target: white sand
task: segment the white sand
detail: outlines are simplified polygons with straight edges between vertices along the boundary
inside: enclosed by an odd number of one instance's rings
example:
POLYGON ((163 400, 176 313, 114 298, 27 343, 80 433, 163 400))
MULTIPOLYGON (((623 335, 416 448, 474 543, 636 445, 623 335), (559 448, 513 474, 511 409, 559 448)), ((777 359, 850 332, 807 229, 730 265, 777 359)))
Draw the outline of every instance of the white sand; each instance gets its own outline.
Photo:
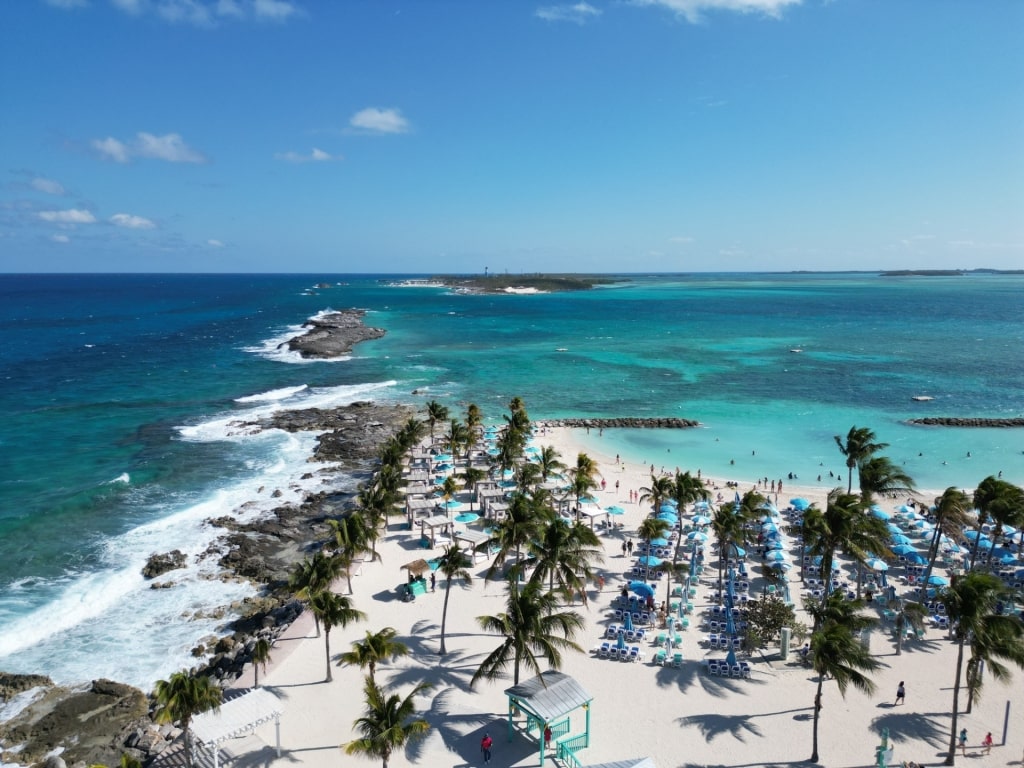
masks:
MULTIPOLYGON (((589 607, 580 609, 588 624, 577 640, 587 652, 567 655, 562 668, 593 694, 591 746, 580 753, 584 765, 650 756, 659 768, 696 765, 749 766, 802 761, 811 754, 814 675, 791 657, 789 662, 754 657, 752 680, 711 677, 701 663, 704 656, 722 657, 722 650, 707 654, 700 645, 699 619, 683 634, 684 668, 661 668, 650 663, 655 649, 646 645, 647 661, 636 664, 600 659, 590 653, 610 618, 609 604, 623 582, 622 538, 605 536, 604 591, 591 590, 589 607)), ((332 632, 332 653, 341 652, 366 632, 393 625, 412 650, 411 656, 378 668, 378 680, 405 695, 419 680, 435 684, 430 696, 417 699, 417 707, 431 725, 430 734, 407 753, 393 755, 391 765, 481 766, 479 743, 485 730, 495 739, 493 766, 537 766, 537 745, 520 734, 507 741, 505 689, 512 680, 468 688, 468 681, 484 656, 499 644, 499 638, 481 633, 473 617, 504 610, 504 584, 476 579, 469 589, 453 586, 448 617, 447 656, 437 656, 444 585, 411 603, 397 601, 395 588, 406 579, 400 565, 422 556, 437 556, 418 547, 418 535, 396 520, 379 546, 384 562, 364 565, 354 584, 356 606, 369 614, 369 620, 332 632)), ((826 683, 820 732, 820 764, 827 766, 874 766, 874 748, 886 726, 895 745, 894 761, 911 760, 934 766, 943 761, 948 740, 956 648, 940 630, 929 629, 923 642, 910 642, 898 658, 888 632, 875 632, 871 648, 884 665, 874 676, 878 693, 869 697, 851 689, 843 700, 832 681, 826 683), (898 681, 906 680, 906 705, 893 706, 898 681)), ((258 760, 240 755, 253 749, 253 738, 236 744, 240 764, 324 766, 380 764, 342 754, 337 745, 355 738, 350 724, 362 713, 362 674, 358 669, 334 667, 334 682, 326 684, 323 638, 315 639, 312 624, 304 616, 274 648, 272 668, 260 680, 283 700, 281 759, 262 749, 258 760)), ((1024 687, 1018 672, 1008 687, 988 679, 982 701, 959 720, 969 733, 968 757, 957 760, 974 765, 1004 765, 1020 760, 1024 741, 1024 687), (1000 746, 1006 701, 1013 700, 1008 745, 1000 746), (990 757, 982 757, 979 745, 987 730, 997 742, 990 757)), ((625 468, 600 453, 600 438, 579 431, 553 430, 537 442, 555 446, 570 465, 580 449, 596 459, 608 482, 600 503, 625 507, 624 533, 634 532, 645 512, 628 501, 628 492, 649 484, 650 475, 635 464, 625 468)), ((709 604, 707 586, 713 579, 714 567, 707 569, 696 603, 697 616, 709 604)), ((787 488, 782 504, 798 494, 823 503, 821 489, 787 488)), ((263 725, 256 734, 266 745, 274 744, 274 725, 263 725)), ((573 733, 582 730, 582 713, 573 714, 573 733)), ((794 597, 799 593, 797 570, 790 572, 794 597)), ((481 559, 472 572, 482 575, 488 564, 481 559)))

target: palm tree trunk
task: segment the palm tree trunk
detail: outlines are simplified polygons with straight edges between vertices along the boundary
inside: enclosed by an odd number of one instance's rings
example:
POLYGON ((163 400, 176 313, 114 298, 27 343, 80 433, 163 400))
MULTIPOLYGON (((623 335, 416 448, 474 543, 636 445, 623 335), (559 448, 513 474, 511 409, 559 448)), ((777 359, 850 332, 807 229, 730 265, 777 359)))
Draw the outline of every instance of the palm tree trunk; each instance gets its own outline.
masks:
POLYGON ((897 640, 896 655, 898 656, 902 655, 903 640, 905 632, 905 616, 901 607, 899 614, 897 615, 895 624, 897 632, 897 640))
POLYGON ((818 731, 820 715, 820 711, 818 707, 818 703, 821 699, 823 685, 824 675, 819 674, 819 680, 813 706, 814 711, 813 718, 813 730, 812 753, 810 758, 810 762, 814 763, 818 762, 819 757, 818 750, 818 731))
POLYGON ((182 726, 184 733, 184 739, 186 763, 187 768, 192 768, 193 764, 192 743, 190 731, 190 718, 187 717, 182 719, 182 726))
POLYGON ((330 645, 329 640, 330 632, 330 628, 325 626, 324 638, 325 638, 326 668, 326 682, 332 682, 332 673, 330 661, 330 645))
POLYGON ((446 580, 445 597, 443 605, 440 644, 439 655, 445 655, 446 653, 445 634, 446 630, 446 619, 450 593, 451 579, 449 576, 446 580))
POLYGON ((972 714, 973 702, 975 697, 976 685, 979 673, 979 660, 972 656, 967 663, 967 667, 966 680, 968 688, 968 696, 965 714, 972 714))
POLYGON ((949 751, 946 759, 943 765, 952 766, 955 764, 955 751, 957 744, 958 709, 964 647, 965 643, 965 637, 960 637, 958 644, 958 653, 955 678, 949 751))

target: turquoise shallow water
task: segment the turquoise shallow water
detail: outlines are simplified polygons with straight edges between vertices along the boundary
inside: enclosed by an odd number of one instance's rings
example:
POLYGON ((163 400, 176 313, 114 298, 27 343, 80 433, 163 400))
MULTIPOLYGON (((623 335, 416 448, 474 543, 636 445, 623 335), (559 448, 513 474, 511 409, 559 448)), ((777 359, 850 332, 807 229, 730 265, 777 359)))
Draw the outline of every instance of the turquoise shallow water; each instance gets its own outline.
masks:
POLYGON ((467 296, 433 288, 395 288, 375 276, 0 276, 0 325, 6 338, 0 361, 0 610, 0 668, 46 672, 65 682, 102 674, 144 685, 189 661, 187 650, 219 622, 193 616, 247 591, 201 578, 210 563, 194 563, 180 589, 151 592, 137 572, 148 553, 178 547, 198 557, 213 535, 201 522, 256 498, 259 486, 286 488, 299 480, 312 440, 279 434, 238 435, 228 425, 239 415, 272 408, 336 404, 370 396, 418 403, 435 398, 460 411, 471 400, 497 421, 512 396, 522 396, 534 418, 569 416, 682 416, 702 421, 703 429, 681 432, 608 432, 605 439, 627 458, 745 479, 795 472, 804 483, 826 469, 846 470, 831 438, 854 424, 871 426, 923 488, 968 487, 994 472, 1024 483, 1024 430, 967 430, 909 427, 906 418, 929 415, 1020 416, 1024 411, 1024 277, 979 275, 959 278, 887 278, 865 275, 637 276, 585 293, 520 296, 467 296), (275 348, 307 318, 328 308, 366 307, 370 323, 387 329, 385 338, 358 347, 350 360, 306 363, 275 348), (921 393, 936 398, 922 404, 910 398, 921 393), (137 630, 160 625, 158 637, 137 630), (313 289, 322 280, 342 285, 313 289))

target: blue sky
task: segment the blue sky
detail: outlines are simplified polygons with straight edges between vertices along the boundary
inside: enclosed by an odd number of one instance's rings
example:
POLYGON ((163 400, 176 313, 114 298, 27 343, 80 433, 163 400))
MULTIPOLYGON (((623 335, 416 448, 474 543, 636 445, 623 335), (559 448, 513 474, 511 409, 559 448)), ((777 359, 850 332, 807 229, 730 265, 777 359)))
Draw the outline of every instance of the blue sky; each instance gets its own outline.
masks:
POLYGON ((11 0, 0 5, 0 271, 394 272, 649 271, 1024 267, 1024 2, 1009 0, 596 0, 566 4, 504 0, 11 0))

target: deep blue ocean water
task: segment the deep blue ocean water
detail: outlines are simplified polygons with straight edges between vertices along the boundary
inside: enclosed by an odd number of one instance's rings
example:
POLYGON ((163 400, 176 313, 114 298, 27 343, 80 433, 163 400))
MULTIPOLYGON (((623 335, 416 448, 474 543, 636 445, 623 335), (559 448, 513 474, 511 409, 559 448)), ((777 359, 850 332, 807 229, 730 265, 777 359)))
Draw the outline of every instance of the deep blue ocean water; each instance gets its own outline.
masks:
POLYGON ((974 274, 962 277, 896 278, 865 274, 625 276, 622 282, 583 293, 507 296, 458 295, 437 287, 395 287, 396 276, 336 275, 0 275, 0 405, 0 669, 47 673, 63 683, 105 676, 145 686, 192 661, 188 649, 223 624, 206 612, 252 592, 247 586, 211 579, 215 564, 194 561, 216 534, 201 521, 245 507, 241 515, 258 516, 271 506, 271 488, 298 500, 313 438, 270 432, 249 435, 232 426, 234 419, 281 407, 326 406, 369 398, 421 403, 436 398, 461 413, 471 400, 497 421, 514 395, 524 398, 532 418, 571 416, 681 416, 700 420, 704 428, 685 431, 607 431, 608 453, 745 481, 795 472, 803 484, 827 469, 846 471, 831 436, 870 425, 922 488, 972 487, 989 473, 1024 483, 1024 430, 913 428, 903 422, 914 416, 1024 416, 1024 277, 974 274), (346 361, 306 362, 276 348, 309 317, 328 309, 367 308, 367 322, 387 329, 384 339, 360 345, 346 361), (149 553, 179 548, 194 558, 179 588, 151 591, 138 572, 149 553))

